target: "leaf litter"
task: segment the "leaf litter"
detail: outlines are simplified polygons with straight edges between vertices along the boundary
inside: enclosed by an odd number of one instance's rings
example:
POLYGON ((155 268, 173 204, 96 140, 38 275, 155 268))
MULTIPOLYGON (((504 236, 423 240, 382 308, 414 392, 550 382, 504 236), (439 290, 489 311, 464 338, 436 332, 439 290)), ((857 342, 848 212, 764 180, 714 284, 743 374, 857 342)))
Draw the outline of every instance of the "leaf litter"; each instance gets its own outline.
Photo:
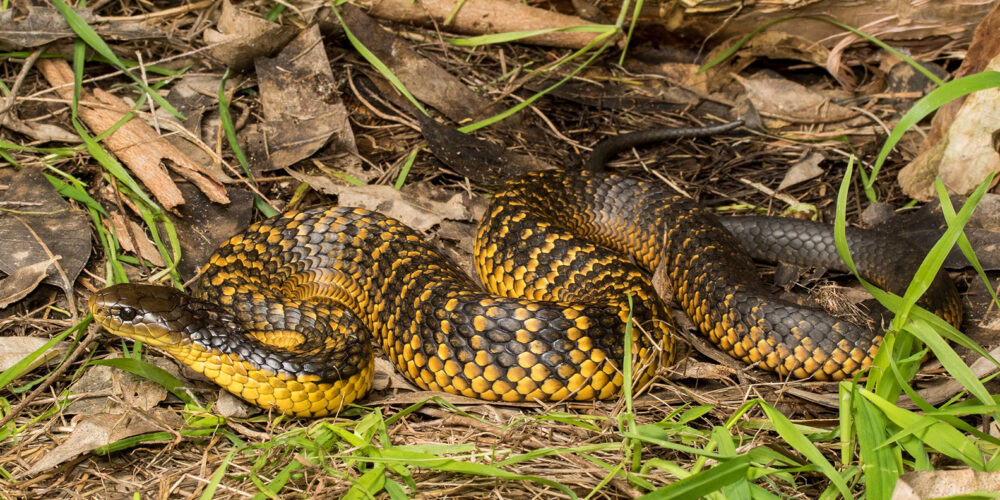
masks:
MULTIPOLYGON (((379 78, 342 40, 334 42, 333 61, 322 52, 315 34, 271 23, 226 2, 215 20, 185 10, 178 19, 154 18, 152 24, 187 20, 205 38, 184 40, 190 50, 212 44, 212 57, 257 72, 226 90, 233 96, 238 137, 247 140, 255 126, 287 119, 292 123, 274 144, 292 152, 272 170, 255 169, 257 186, 250 186, 228 152, 214 114, 220 73, 183 75, 170 88, 204 78, 188 95, 198 115, 182 124, 184 140, 190 140, 223 175, 208 175, 238 206, 225 209, 196 194, 190 182, 177 182, 186 204, 173 206, 189 279, 219 241, 250 223, 251 192, 259 191, 277 202, 278 207, 335 203, 365 206, 405 220, 446 247, 468 248, 474 222, 480 217, 489 191, 473 184, 499 182, 507 164, 491 167, 488 153, 467 164, 456 161, 460 143, 452 122, 489 116, 483 102, 502 102, 502 110, 527 97, 540 80, 521 61, 553 61, 551 52, 525 45, 505 45, 466 50, 442 44, 436 32, 384 24, 387 46, 411 51, 393 69, 416 83, 436 67, 449 75, 445 92, 419 97, 445 116, 417 120, 426 138, 413 133, 392 108, 378 107, 372 94, 351 87, 346 67, 379 78), (314 118, 294 101, 319 96, 324 104, 340 101, 344 111, 319 105, 331 120, 320 128, 300 125, 314 118), (472 107, 448 106, 453 90, 473 88, 482 95, 472 107), (333 127, 353 134, 351 141, 323 139, 333 127), (343 158, 364 158, 362 167, 345 168, 343 158), (291 69, 303 78, 281 79, 279 72, 291 69), (403 166, 414 151, 416 158, 404 179, 403 166), (284 42, 301 35, 297 51, 284 42), (402 178, 402 190, 390 185, 402 178)), ((265 483, 291 476, 281 495, 341 497, 366 473, 356 461, 406 449, 461 449, 465 461, 499 465, 520 475, 553 478, 583 496, 596 487, 598 497, 635 496, 677 479, 671 464, 693 467, 692 457, 660 447, 642 448, 650 467, 633 476, 612 471, 623 459, 615 402, 553 406, 492 404, 445 395, 415 392, 382 360, 378 391, 361 402, 393 419, 370 424, 373 413, 350 409, 344 417, 315 424, 277 419, 254 408, 224 408, 231 417, 211 440, 177 434, 182 413, 190 422, 212 418, 196 410, 178 411, 178 402, 146 382, 87 386, 59 382, 73 393, 101 392, 69 425, 25 427, 16 446, 2 456, 4 471, 15 470, 22 483, 0 480, 4 496, 58 497, 69 487, 85 496, 137 493, 162 496, 202 494, 215 468, 228 465, 217 495, 249 497, 265 483), (282 433, 320 432, 326 423, 336 425, 362 440, 319 457, 284 440, 282 433), (163 429, 173 435, 125 451, 99 456, 85 454, 121 438, 163 429), (229 459, 227 455, 241 439, 254 445, 229 459), (289 467, 302 467, 308 474, 284 476, 289 467), (364 440, 384 432, 378 446, 364 440), (286 450, 295 456, 290 462, 279 458, 286 450), (564 451, 591 446, 581 453, 564 451)), ((611 95, 588 99, 587 91, 539 100, 517 116, 517 127, 502 124, 468 136, 473 150, 481 149, 501 158, 519 154, 537 163, 563 167, 600 138, 621 131, 682 124, 730 111, 730 104, 749 96, 758 111, 783 121, 770 124, 808 135, 814 142, 806 146, 781 139, 713 138, 667 144, 624 155, 613 164, 627 172, 655 175, 703 200, 765 209, 775 203, 775 186, 794 169, 801 180, 781 186, 782 203, 805 201, 818 205, 820 217, 830 217, 830 184, 839 180, 838 172, 820 168, 815 151, 843 153, 839 142, 825 140, 849 126, 857 148, 874 148, 876 127, 839 104, 843 95, 830 89, 832 80, 798 83, 794 76, 762 74, 763 85, 743 92, 728 73, 711 80, 695 76, 696 64, 681 62, 657 66, 675 72, 671 78, 688 85, 679 91, 648 92, 665 77, 608 70, 576 83, 616 81, 648 91, 640 100, 611 95), (762 170, 761 165, 786 165, 797 160, 801 166, 762 170)), ((638 424, 678 425, 677 414, 693 404, 716 405, 685 424, 686 444, 704 444, 707 430, 724 423, 747 398, 760 395, 801 419, 798 423, 828 422, 835 413, 787 395, 786 388, 807 392, 836 390, 828 384, 795 382, 784 385, 754 369, 705 361, 713 356, 691 353, 692 362, 668 370, 652 389, 634 400, 638 424)), ((420 486, 410 493, 479 498, 488 494, 504 497, 551 496, 556 490, 532 481, 480 477, 429 467, 412 467, 406 476, 388 476, 420 486)), ((817 50, 793 37, 778 36, 747 52, 745 79, 769 45, 786 48, 785 55, 817 66, 829 45, 817 50)), ((787 496, 817 497, 825 485, 814 476, 800 475, 798 484, 774 482, 769 486, 787 496)), ((98 188, 106 185, 100 172, 72 153, 58 163, 98 188)), ((103 263, 95 260, 80 288, 100 288, 103 263)), ((87 366, 80 378, 115 379, 109 367, 87 366)), ((46 121, 66 126, 64 104, 52 104, 46 121)), ((883 117, 897 111, 876 101, 862 104, 867 112, 883 117)), ((4 149, 23 164, 41 163, 31 152, 4 149)), ((753 446, 754 437, 738 426, 732 431, 742 446, 753 446)), ((200 52, 183 55, 176 67, 205 62, 200 52)), ((384 102, 399 103, 384 84, 377 85, 384 102)), ((114 88, 115 93, 135 99, 141 96, 127 88, 114 88)), ((69 416, 69 406, 36 405, 37 412, 53 407, 69 416)), ((152 45, 165 53, 146 54, 148 62, 167 55, 166 46, 152 45)), ((220 390, 208 384, 206 401, 212 402, 220 390)), ((265 162, 281 149, 262 148, 265 162)), ((104 351, 122 343, 104 338, 104 351)), ((134 121, 145 123, 152 115, 142 113, 134 121)), ((114 155, 123 149, 106 144, 114 155)), ((751 411, 749 423, 762 416, 751 411)))

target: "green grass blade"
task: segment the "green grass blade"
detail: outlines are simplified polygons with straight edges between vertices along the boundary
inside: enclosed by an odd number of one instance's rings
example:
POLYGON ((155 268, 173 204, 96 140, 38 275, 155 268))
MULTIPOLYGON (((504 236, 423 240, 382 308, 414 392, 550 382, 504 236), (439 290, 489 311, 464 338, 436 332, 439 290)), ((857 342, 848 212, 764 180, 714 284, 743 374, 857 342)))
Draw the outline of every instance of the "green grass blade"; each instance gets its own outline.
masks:
MULTIPOLYGON (((1000 307, 1000 301, 990 280, 982 266, 970 242, 963 231, 959 237, 957 243, 963 254, 976 271, 977 275, 986 287, 996 305, 1000 307)), ((957 215, 952 204, 949 196, 939 178, 936 186, 938 193, 943 215, 948 225, 953 224, 957 215)), ((991 173, 985 183, 991 185, 995 174, 991 173)))
POLYGON ((412 151, 411 151, 401 169, 394 184, 394 188, 398 190, 402 189, 406 179, 413 165, 420 150, 424 146, 419 146, 412 151))
POLYGON ((500 44, 512 42, 535 36, 556 32, 587 32, 604 34, 617 31, 617 27, 610 25, 579 25, 567 27, 550 28, 535 30, 516 31, 483 35, 464 38, 447 38, 446 41, 457 46, 474 47, 493 44, 500 44))
POLYGON ((857 397, 857 386, 854 386, 851 410, 855 416, 853 424, 857 438, 857 446, 860 458, 860 466, 864 478, 867 497, 873 500, 889 500, 891 496, 898 478, 903 472, 899 449, 894 447, 879 447, 885 440, 886 423, 881 413, 871 406, 870 402, 863 398, 857 397))
MULTIPOLYGON (((219 111, 221 124, 228 143, 242 169, 252 185, 256 186, 248 161, 244 154, 236 136, 236 130, 229 111, 228 100, 225 93, 225 86, 231 70, 228 67, 220 82, 218 93, 219 111)), ((278 215, 279 212, 272 207, 259 195, 254 193, 254 205, 264 216, 269 218, 278 215)))
MULTIPOLYGON (((964 226, 968 223, 976 206, 985 194, 992 181, 992 173, 984 182, 979 185, 969 197, 959 212, 948 225, 947 230, 932 247, 918 269, 904 294, 902 307, 894 311, 898 317, 893 320, 893 328, 899 330, 908 317, 910 311, 915 305, 917 301, 927 290, 953 247, 962 234, 964 226)), ((940 178, 936 182, 940 184, 940 178)), ((940 190, 944 189, 942 184, 940 190)))
POLYGON ((102 206, 87 193, 84 186, 75 179, 73 183, 65 181, 49 174, 45 172, 45 176, 60 195, 72 199, 85 205, 89 208, 98 212, 104 216, 109 216, 102 206))
POLYGON ((238 450, 237 448, 233 448, 223 459, 221 464, 216 469, 202 493, 200 497, 201 500, 211 500, 214 496, 217 489, 225 473, 235 454, 238 450))
POLYGON ((889 153, 902 137, 904 133, 931 113, 950 101, 977 91, 1000 86, 1000 72, 992 71, 987 71, 960 78, 944 84, 917 101, 909 111, 903 115, 886 140, 874 164, 870 177, 866 183, 866 188, 870 188, 874 184, 876 177, 889 153))
POLYGON ((901 408, 894 404, 863 388, 859 388, 859 393, 877 406, 887 418, 897 426, 911 432, 928 446, 943 454, 960 461, 977 470, 983 470, 985 464, 980 451, 971 440, 953 427, 928 416, 922 416, 901 408))
POLYGON ((37 359, 59 342, 75 332, 87 330, 86 329, 93 320, 93 315, 88 315, 75 325, 55 336, 40 347, 17 362, 7 369, 0 373, 0 389, 6 389, 11 382, 24 373, 29 366, 37 359))
POLYGON ((845 498, 852 498, 849 487, 843 477, 826 459, 816 446, 799 431, 795 427, 783 414, 761 399, 755 400, 764 411, 768 418, 773 422, 776 432, 784 439, 786 443, 804 456, 827 476, 845 498))
POLYGON ((708 494, 722 489, 741 480, 745 479, 750 462, 750 457, 747 453, 721 462, 717 465, 705 471, 695 474, 649 493, 639 498, 646 500, 674 499, 683 498, 700 498, 708 494))
POLYGON ((173 106, 138 77, 128 70, 111 49, 91 27, 71 8, 62 0, 52 0, 52 2, 66 21, 69 26, 83 42, 109 61, 125 74, 131 78, 154 100, 163 108, 179 119, 184 120, 184 116, 177 111, 173 106))
POLYGON ((355 483, 344 497, 344 500, 348 500, 369 499, 374 500, 376 495, 380 493, 384 487, 385 483, 385 465, 381 464, 376 464, 373 468, 362 475, 355 483))
POLYGON ((429 114, 419 101, 413 96, 402 82, 392 71, 392 70, 364 45, 353 33, 343 19, 340 9, 333 5, 332 9, 336 16, 346 36, 351 44, 360 55, 367 61, 385 78, 409 101, 422 113, 429 116, 429 114))

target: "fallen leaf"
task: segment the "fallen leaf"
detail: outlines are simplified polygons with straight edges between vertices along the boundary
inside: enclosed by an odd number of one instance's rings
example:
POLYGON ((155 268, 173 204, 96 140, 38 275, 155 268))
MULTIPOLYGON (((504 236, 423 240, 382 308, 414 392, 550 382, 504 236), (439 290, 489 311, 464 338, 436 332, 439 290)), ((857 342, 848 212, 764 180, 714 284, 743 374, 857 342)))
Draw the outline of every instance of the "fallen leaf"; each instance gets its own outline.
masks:
POLYGON ((214 412, 221 416, 231 418, 246 418, 256 414, 261 413, 261 409, 246 402, 224 389, 218 390, 218 397, 212 408, 214 412))
POLYGON ((33 476, 51 469, 82 454, 132 436, 174 428, 183 425, 183 419, 174 412, 160 411, 154 413, 162 423, 154 421, 148 418, 129 415, 106 414, 90 415, 82 418, 77 422, 70 435, 56 448, 45 454, 24 473, 25 476, 33 476))
POLYGON ((458 78, 412 49, 412 42, 397 37, 387 31, 357 7, 345 3, 342 7, 344 22, 367 49, 377 56, 400 80, 415 98, 435 108, 456 123, 481 117, 491 105, 490 101, 472 90, 458 78))
POLYGON ((763 116, 798 123, 824 123, 844 121, 859 115, 859 113, 834 103, 830 97, 822 92, 810 89, 798 83, 782 78, 759 74, 749 78, 735 77, 743 86, 751 103, 763 116))
POLYGON ((228 186, 227 195, 231 200, 231 204, 223 205, 212 202, 193 186, 189 184, 178 185, 187 202, 179 211, 179 216, 169 215, 175 226, 182 251, 182 256, 178 269, 184 279, 190 279, 218 248, 225 240, 249 226, 253 213, 253 197, 251 193, 234 185, 228 186))
MULTIPOLYGON (((976 252, 977 258, 985 270, 992 271, 1000 269, 1000 214, 1000 194, 986 193, 979 203, 963 230, 976 252)), ((894 215, 873 228, 917 242, 935 242, 942 236, 947 226, 941 210, 940 202, 936 199, 916 210, 894 215)), ((968 260, 956 245, 951 250, 944 263, 945 267, 959 269, 968 266, 968 260)), ((966 197, 956 195, 951 197, 952 205, 959 207, 965 203, 966 197)))
POLYGON ((351 186, 340 184, 326 177, 311 175, 289 169, 291 175, 302 182, 306 182, 313 188, 326 194, 336 195, 340 206, 358 207, 376 211, 399 220, 408 226, 419 231, 426 231, 446 219, 459 220, 471 220, 472 215, 466 205, 463 193, 455 193, 443 201, 407 194, 386 185, 351 186))
POLYGON ((43 281, 61 288, 67 293, 72 293, 72 284, 90 257, 91 241, 89 218, 80 212, 74 211, 45 178, 40 168, 26 168, 15 175, 9 188, 0 199, 7 204, 7 210, 0 214, 0 270, 11 275, 25 267, 59 256, 58 264, 65 274, 67 282, 56 272, 51 272, 43 281))
MULTIPOLYGON (((19 20, 14 21, 17 9, 7 9, 0 11, 0 50, 7 51, 38 47, 60 39, 76 37, 75 33, 68 25, 65 19, 57 9, 49 7, 28 6, 26 15, 19 20)), ((78 16, 90 25, 103 39, 132 40, 143 39, 166 38, 163 32, 147 24, 120 21, 106 22, 98 22, 90 9, 74 9, 78 16)))
POLYGON ((729 367, 715 363, 711 363, 698 361, 693 358, 688 358, 677 364, 679 365, 675 368, 681 368, 681 373, 672 377, 687 379, 714 380, 724 380, 734 376, 737 372, 729 367))
MULTIPOLYGON (((170 165, 179 174, 198 186, 208 196, 218 203, 228 203, 223 185, 219 181, 208 176, 199 165, 192 161, 142 120, 133 118, 117 128, 115 132, 103 139, 104 144, 141 180, 164 207, 171 210, 185 202, 176 185, 169 175, 164 164, 170 165)), ((118 125, 120 120, 133 111, 122 100, 95 87, 92 92, 84 92, 80 99, 79 114, 94 132, 102 133, 118 125)), ((60 96, 68 100, 74 98, 72 87, 63 85, 73 83, 73 71, 65 60, 57 59, 41 59, 37 64, 40 71, 60 96)))
MULTIPOLYGON (((168 399, 177 400, 161 384, 132 375, 127 372, 105 365, 93 365, 87 367, 79 378, 68 388, 72 394, 83 396, 75 399, 63 410, 64 415, 85 415, 102 413, 121 414, 132 412, 136 408, 146 411, 154 408, 168 399)), ((165 370, 184 382, 185 387, 199 390, 210 385, 182 377, 173 359, 160 356, 147 356, 145 360, 165 370)), ((210 389, 215 390, 217 386, 212 384, 210 389)))
POLYGON ((933 498, 954 497, 972 494, 978 492, 993 492, 1000 491, 1000 472, 988 472, 974 471, 970 469, 955 470, 915 471, 908 472, 899 477, 892 495, 891 500, 919 500, 933 498))
POLYGON ((793 164, 786 172, 782 180, 777 189, 779 191, 822 175, 823 169, 818 166, 823 161, 824 157, 820 154, 816 152, 810 152, 807 157, 793 164))
POLYGON ((416 23, 463 33, 481 34, 544 30, 544 34, 529 37, 517 42, 559 47, 582 48, 593 42, 598 34, 593 32, 550 30, 590 24, 583 19, 511 0, 469 0, 457 5, 453 0, 422 0, 418 3, 408 0, 360 0, 355 3, 369 11, 372 16, 401 22, 416 23))
POLYGON ((282 26, 233 7, 230 1, 225 0, 217 24, 218 31, 207 28, 204 33, 204 41, 211 46, 209 54, 227 66, 240 71, 250 67, 256 58, 271 55, 295 37, 299 30, 294 26, 282 26))
POLYGON ((53 258, 20 268, 6 278, 0 281, 0 309, 5 308, 12 303, 18 301, 26 296, 32 291, 50 274, 50 270, 54 270, 53 264, 58 260, 58 256, 53 258))
POLYGON ((530 157, 512 152, 501 146, 458 131, 453 128, 439 124, 432 118, 417 114, 416 116, 421 128, 421 132, 434 156, 460 174, 477 183, 492 185, 500 184, 507 179, 530 172, 544 169, 547 165, 530 157))
POLYGON ((149 240, 143 227, 136 223, 130 220, 126 220, 120 213, 116 212, 111 214, 111 229, 123 250, 137 255, 153 264, 154 266, 161 267, 165 265, 164 260, 154 244, 149 240))
POLYGON ((400 375, 391 362, 381 357, 376 356, 374 362, 374 370, 372 386, 372 390, 377 391, 381 391, 389 389, 401 390, 409 392, 421 390, 400 375))
MULTIPOLYGON (((791 33, 776 30, 760 33, 744 43, 735 54, 701 74, 708 86, 707 90, 716 91, 731 83, 730 75, 735 75, 748 67, 760 58, 794 60, 806 62, 822 68, 826 65, 830 52, 827 48, 813 41, 791 33)), ((711 61, 741 41, 742 35, 730 39, 716 46, 703 60, 711 61)))
MULTIPOLYGON (((936 197, 935 179, 939 177, 949 193, 969 194, 991 173, 1000 172, 1000 156, 996 148, 994 135, 1000 128, 1000 89, 992 88, 978 91, 968 96, 955 117, 939 141, 923 149, 918 157, 900 171, 898 180, 903 190, 907 195, 927 202, 936 197)), ((1000 56, 996 56, 987 66, 987 70, 1000 71, 1000 56)))
MULTIPOLYGON (((906 195, 926 201, 936 196, 934 185, 944 155, 941 151, 943 142, 947 142, 945 136, 951 133, 951 129, 968 99, 979 92, 965 96, 961 96, 951 100, 934 112, 930 129, 920 146, 920 151, 917 157, 899 172, 898 181, 906 195)), ((960 66, 951 77, 955 79, 982 72, 1000 56, 1000 44, 997 40, 996 34, 1000 24, 1000 4, 994 3, 990 10, 984 17, 978 16, 972 41, 960 66)))
POLYGON ((20 119, 16 116, 16 110, 10 109, 4 114, 0 116, 0 124, 3 127, 25 135, 39 142, 63 142, 72 144, 81 142, 80 137, 70 133, 58 126, 46 123, 36 122, 27 122, 20 119))
POLYGON ((268 170, 284 168, 311 156, 333 138, 333 150, 344 153, 344 169, 355 168, 361 163, 346 109, 340 96, 318 27, 315 25, 301 33, 273 58, 257 58, 255 65, 261 96, 261 104, 265 120, 261 127, 266 136, 267 151, 255 167, 268 170))
MULTIPOLYGON (((0 371, 7 370, 30 354, 40 348, 50 340, 39 337, 9 336, 0 338, 0 371)), ((27 373, 50 360, 65 353, 68 349, 68 344, 61 342, 46 351, 33 361, 23 373, 27 373)))

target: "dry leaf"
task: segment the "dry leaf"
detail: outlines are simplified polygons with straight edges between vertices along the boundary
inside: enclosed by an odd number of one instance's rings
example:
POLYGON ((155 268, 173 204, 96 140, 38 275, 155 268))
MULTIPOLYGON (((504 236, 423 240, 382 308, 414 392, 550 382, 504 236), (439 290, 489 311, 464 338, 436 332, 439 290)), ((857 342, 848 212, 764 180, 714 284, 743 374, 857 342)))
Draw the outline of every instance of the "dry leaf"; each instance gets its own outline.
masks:
POLYGON ((823 123, 843 121, 858 115, 859 113, 833 103, 830 97, 787 79, 761 75, 756 75, 750 78, 735 77, 746 90, 748 98, 758 112, 765 116, 796 123, 823 123))
POLYGON ((163 411, 153 412, 163 423, 152 421, 148 418, 128 415, 104 414, 85 416, 76 424, 71 434, 57 447, 44 455, 25 472, 24 476, 33 476, 53 468, 84 453, 88 453, 97 448, 111 444, 125 438, 141 434, 173 428, 183 425, 183 420, 176 413, 163 411))
POLYGON ((50 274, 50 270, 55 270, 54 264, 60 257, 53 257, 53 258, 27 266, 20 268, 6 278, 0 281, 0 309, 5 308, 9 305, 25 297, 32 291, 50 274))
MULTIPOLYGON (((699 75, 707 84, 707 90, 715 91, 723 88, 731 82, 730 75, 738 74, 760 58, 798 60, 823 68, 829 56, 829 50, 823 46, 799 36, 784 31, 770 30, 755 36, 745 42, 735 54, 699 75)), ((742 40, 742 35, 730 39, 716 46, 703 60, 713 60, 742 40)))
POLYGON ((218 31, 207 28, 204 33, 205 43, 214 46, 209 49, 210 54, 224 64, 236 70, 242 70, 251 66, 256 58, 270 55, 282 47, 298 33, 296 26, 281 26, 233 7, 230 1, 225 0, 217 24, 218 31))
POLYGON ((677 365, 682 371, 676 378, 708 380, 717 380, 728 379, 734 375, 736 371, 726 366, 720 364, 697 361, 693 358, 687 358, 677 365))
POLYGON ((977 492, 995 492, 1000 491, 1000 472, 982 472, 969 469, 960 470, 922 471, 913 471, 904 474, 898 479, 891 500, 919 500, 933 498, 958 496, 971 494, 977 492))
POLYGON ((343 169, 357 168, 360 162, 347 111, 337 90, 337 85, 324 48, 318 26, 314 25, 294 39, 275 58, 257 58, 255 66, 261 93, 261 103, 265 120, 261 127, 266 136, 266 158, 262 156, 256 166, 264 171, 284 168, 311 156, 333 138, 335 151, 345 153, 343 169))
MULTIPOLYGON (((0 371, 5 371, 47 343, 49 339, 37 337, 11 336, 9 337, 0 337, 0 371)), ((29 364, 28 368, 24 373, 31 371, 47 361, 63 354, 68 350, 68 344, 60 342, 42 354, 29 364)))
MULTIPOLYGON (((199 187, 205 194, 218 203, 229 203, 225 190, 220 182, 206 175, 199 165, 192 161, 143 121, 133 118, 120 127, 103 141, 111 151, 129 167, 165 208, 173 209, 185 202, 163 163, 169 163, 177 172, 199 187)), ((80 115, 90 128, 99 134, 116 125, 126 115, 133 111, 123 101, 95 87, 92 94, 86 91, 81 97, 80 115)), ((73 98, 72 86, 62 86, 73 82, 73 72, 68 63, 60 59, 44 59, 38 61, 38 67, 49 83, 54 86, 61 97, 68 100, 73 98)))
POLYGON ((35 122, 27 122, 20 119, 16 116, 15 110, 11 109, 0 116, 0 128, 6 128, 25 135, 39 142, 63 142, 73 144, 81 142, 80 137, 70 133, 58 126, 47 123, 35 122))
POLYGON ((816 152, 812 152, 805 158, 797 162, 790 167, 776 190, 780 191, 792 186, 812 179, 822 174, 823 170, 819 167, 819 163, 823 161, 823 156, 816 152))
POLYGON ((338 204, 342 206, 357 207, 379 212, 396 219, 408 226, 419 231, 427 231, 445 219, 460 220, 471 220, 472 214, 465 204, 463 193, 456 193, 443 202, 407 194, 386 185, 351 186, 339 184, 326 177, 309 175, 289 169, 291 175, 321 192, 338 196, 338 204))
POLYGON ((246 402, 225 390, 219 390, 218 397, 213 406, 213 411, 219 415, 224 417, 235 418, 245 418, 260 413, 261 409, 246 402))
POLYGON ((50 272, 43 282, 58 286, 68 293, 72 293, 72 284, 90 257, 91 241, 89 218, 80 212, 73 211, 71 207, 51 185, 39 168, 25 168, 12 179, 10 188, 0 198, 10 206, 21 212, 8 211, 0 214, 0 270, 10 275, 25 267, 59 256, 58 264, 65 273, 68 282, 64 282, 58 272, 50 272))
MULTIPOLYGON (((968 96, 949 127, 938 142, 923 150, 920 155, 900 171, 898 179, 905 194, 926 201, 936 197, 935 178, 940 178, 950 193, 968 194, 991 173, 1000 171, 1000 158, 994 142, 994 134, 1000 127, 1000 89, 992 88, 978 91, 968 96)), ((1000 70, 1000 56, 996 56, 987 66, 987 70, 1000 70)))
MULTIPOLYGON (((75 37, 76 35, 58 10, 50 7, 42 7, 27 5, 27 16, 15 21, 18 9, 7 9, 0 11, 0 50, 6 51, 37 47, 60 39, 75 37)), ((159 30, 147 24, 118 21, 99 23, 90 9, 74 9, 74 11, 104 39, 132 40, 141 39, 164 38, 164 34, 159 30)))
POLYGON ((412 42, 394 36, 352 4, 342 5, 344 21, 361 42, 389 67, 393 74, 397 76, 417 99, 433 107, 458 124, 464 120, 478 118, 490 104, 489 100, 474 92, 458 78, 419 54, 411 48, 412 42))
POLYGON ((372 390, 379 391, 390 389, 409 391, 421 391, 415 386, 399 373, 391 362, 381 357, 375 356, 374 372, 372 386, 372 390))
POLYGON ((169 215, 175 226, 182 251, 182 257, 177 269, 185 279, 190 279, 218 248, 223 241, 249 226, 253 213, 253 195, 240 187, 232 186, 226 191, 232 202, 225 206, 210 201, 194 187, 189 184, 180 184, 180 189, 188 203, 178 210, 179 216, 169 215))
POLYGON ((148 238, 143 227, 130 220, 126 220, 120 213, 115 212, 111 214, 111 229, 114 233, 123 250, 138 255, 142 258, 150 262, 155 266, 161 267, 165 265, 163 258, 154 244, 148 238), (133 235, 135 239, 133 242, 133 235))
MULTIPOLYGON (((510 0, 468 0, 457 5, 453 0, 421 0, 417 3, 410 0, 358 0, 356 4, 368 10, 372 16, 396 21, 418 23, 463 33, 480 34, 543 30, 591 24, 579 17, 566 15, 510 0)), ((598 34, 576 31, 555 31, 523 39, 518 42, 561 47, 582 48, 592 42, 598 34)))

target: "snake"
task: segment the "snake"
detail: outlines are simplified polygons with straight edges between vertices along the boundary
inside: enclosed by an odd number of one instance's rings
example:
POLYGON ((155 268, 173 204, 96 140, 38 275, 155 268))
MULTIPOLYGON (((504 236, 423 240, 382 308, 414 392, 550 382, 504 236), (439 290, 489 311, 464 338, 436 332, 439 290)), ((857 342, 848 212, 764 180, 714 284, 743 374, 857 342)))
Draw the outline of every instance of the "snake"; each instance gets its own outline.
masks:
MULTIPOLYGON (((348 207, 322 207, 290 211, 255 224, 225 241, 205 265, 190 293, 159 285, 117 284, 92 294, 88 305, 97 322, 112 334, 141 341, 165 352, 251 404, 288 415, 313 417, 335 414, 364 396, 372 385, 375 351, 372 338, 397 371, 419 388, 493 401, 520 402, 589 401, 616 398, 627 384, 645 385, 674 360, 677 325, 651 283, 650 273, 661 267, 680 307, 705 337, 735 358, 785 377, 840 381, 870 367, 883 334, 824 312, 774 297, 755 270, 755 259, 844 269, 830 225, 782 217, 719 217, 693 200, 672 193, 663 184, 605 172, 542 171, 510 180, 493 196, 475 235, 474 254, 478 283, 407 225, 375 211, 348 207)), ((876 231, 850 227, 845 234, 861 276, 894 293, 904 292, 924 256, 914 243, 876 231)), ((956 285, 940 271, 918 303, 956 326, 963 316, 956 285)))

